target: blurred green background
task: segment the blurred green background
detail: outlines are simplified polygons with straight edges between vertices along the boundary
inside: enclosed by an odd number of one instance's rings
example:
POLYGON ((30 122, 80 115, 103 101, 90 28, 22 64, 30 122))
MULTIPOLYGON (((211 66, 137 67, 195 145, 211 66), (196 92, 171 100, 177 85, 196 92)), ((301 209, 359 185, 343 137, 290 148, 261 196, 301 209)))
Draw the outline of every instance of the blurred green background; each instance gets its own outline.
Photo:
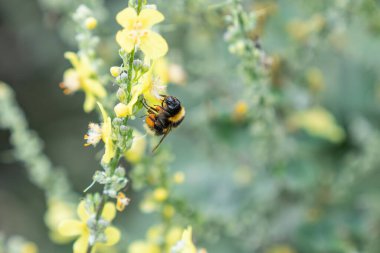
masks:
MULTIPOLYGON (((255 114, 260 108, 251 107, 241 120, 236 120, 236 106, 239 101, 250 103, 249 93, 254 81, 244 76, 239 56, 232 55, 230 45, 223 39, 228 26, 224 19, 233 9, 232 5, 219 1, 181 0, 181 1, 155 1, 167 18, 160 29, 170 46, 169 61, 181 64, 187 73, 186 86, 170 86, 170 93, 180 98, 187 110, 187 116, 182 126, 168 137, 164 144, 175 157, 169 169, 185 171, 187 180, 178 190, 185 200, 210 219, 193 231, 197 244, 205 247, 210 252, 269 252, 274 253, 311 252, 380 252, 380 190, 379 186, 380 146, 379 121, 380 81, 380 3, 371 0, 277 1, 243 1, 246 11, 265 10, 265 14, 258 19, 256 31, 263 49, 272 57, 273 63, 268 72, 268 84, 272 90, 275 119, 257 135, 255 129, 263 127, 255 114), (331 124, 344 131, 344 137, 337 142, 322 133, 330 126, 319 116, 306 119, 307 123, 293 126, 290 119, 314 107, 322 107, 336 118, 331 124), (322 135, 309 130, 321 123, 322 135)), ((0 78, 14 89, 18 103, 24 111, 31 129, 35 130, 44 142, 44 150, 54 164, 66 170, 75 190, 79 193, 88 186, 94 171, 99 168, 94 151, 83 147, 83 138, 88 122, 96 120, 95 113, 86 114, 82 111, 83 93, 65 97, 58 86, 62 79, 62 74, 70 65, 63 57, 64 51, 75 50, 73 23, 69 22, 71 12, 78 1, 39 0, 0 0, 0 78)), ((38 244, 41 252, 68 252, 71 246, 58 246, 49 242, 43 219, 46 205, 43 192, 28 181, 24 167, 12 158, 8 130, 0 130, 0 230, 7 235, 21 235, 38 244)), ((100 12, 101 19, 98 34, 102 38, 98 54, 105 59, 105 66, 118 65, 117 45, 112 37, 119 28, 114 19, 117 12, 127 5, 127 1, 104 1, 107 11, 100 12)), ((144 237, 145 231, 156 219, 140 213, 136 199, 118 218, 118 225, 126 230, 125 241, 144 237)), ((134 124, 141 126, 142 119, 136 119, 134 124)), ((132 200, 142 196, 131 193, 132 200)))

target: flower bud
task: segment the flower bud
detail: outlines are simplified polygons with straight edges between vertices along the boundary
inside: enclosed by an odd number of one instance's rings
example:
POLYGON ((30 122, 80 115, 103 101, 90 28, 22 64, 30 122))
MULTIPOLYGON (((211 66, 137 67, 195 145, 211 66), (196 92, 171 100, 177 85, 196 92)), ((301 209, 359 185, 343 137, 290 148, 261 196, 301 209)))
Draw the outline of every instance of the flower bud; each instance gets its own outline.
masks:
POLYGON ((143 72, 147 72, 149 70, 150 66, 150 65, 145 63, 145 64, 142 65, 142 70, 143 72))
POLYGON ((126 135, 128 133, 129 127, 125 125, 121 125, 120 127, 120 131, 122 135, 126 135))
POLYGON ((122 102, 125 101, 126 97, 126 92, 123 90, 125 89, 119 88, 116 95, 117 95, 117 97, 121 103, 122 102))
POLYGON ((122 118, 126 117, 128 113, 129 109, 128 111, 128 106, 122 103, 119 103, 114 107, 114 111, 117 117, 122 118))
POLYGON ((134 69, 139 69, 142 65, 142 61, 139 59, 137 59, 133 61, 133 65, 134 69))
POLYGON ((110 68, 110 72, 113 77, 117 77, 119 76, 121 72, 121 68, 116 66, 114 66, 110 68))
POLYGON ((85 22, 85 26, 88 30, 92 30, 96 28, 97 26, 97 20, 93 17, 90 17, 86 18, 85 22))
POLYGON ((123 119, 119 118, 115 117, 117 118, 114 118, 112 122, 114 126, 119 126, 123 123, 123 119))
POLYGON ((154 190, 153 195, 154 199, 159 202, 161 202, 165 201, 168 197, 169 194, 168 191, 164 188, 161 187, 154 190))

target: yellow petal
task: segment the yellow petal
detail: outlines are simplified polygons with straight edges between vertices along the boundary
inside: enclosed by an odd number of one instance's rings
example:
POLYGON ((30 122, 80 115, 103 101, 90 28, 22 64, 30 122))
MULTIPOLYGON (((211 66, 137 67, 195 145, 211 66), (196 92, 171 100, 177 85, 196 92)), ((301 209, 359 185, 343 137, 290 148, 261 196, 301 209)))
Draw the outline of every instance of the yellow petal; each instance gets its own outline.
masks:
POLYGON ((85 201, 81 201, 78 206, 77 210, 77 214, 82 222, 87 222, 87 221, 90 217, 90 216, 87 211, 85 207, 85 201))
POLYGON ((102 163, 108 164, 115 155, 115 151, 116 151, 112 140, 113 139, 109 138, 105 141, 105 152, 102 158, 102 163))
POLYGON ((80 62, 78 56, 73 52, 66 52, 64 55, 65 58, 69 60, 75 69, 79 69, 80 67, 80 62))
POLYGON ((76 220, 70 219, 68 220, 62 221, 58 227, 58 231, 61 235, 66 236, 76 236, 81 234, 85 225, 83 222, 76 220))
POLYGON ((104 207, 103 211, 102 216, 105 220, 109 221, 113 220, 116 215, 116 211, 115 204, 111 202, 107 202, 104 207))
POLYGON ((70 236, 64 236, 57 231, 52 231, 50 232, 49 233, 49 237, 54 243, 59 244, 66 244, 70 242, 73 238, 70 236))
POLYGON ((156 60, 153 66, 153 71, 154 75, 159 77, 162 85, 166 85, 169 81, 169 65, 166 59, 164 58, 160 58, 156 60))
POLYGON ((132 115, 134 106, 138 100, 139 96, 142 94, 143 90, 143 85, 137 85, 133 87, 132 88, 132 92, 131 90, 132 96, 132 97, 130 101, 127 105, 126 111, 125 115, 128 116, 132 115))
POLYGON ((128 53, 132 51, 135 45, 135 41, 132 37, 128 36, 128 32, 125 28, 124 30, 120 31, 117 32, 116 36, 116 40, 120 47, 124 49, 128 53))
POLYGON ((73 246, 73 253, 86 253, 88 245, 88 236, 82 236, 76 240, 73 246))
POLYGON ((82 82, 83 88, 84 90, 89 92, 96 96, 96 97, 103 98, 107 95, 107 93, 105 89, 101 83, 100 82, 93 79, 86 79, 82 82))
POLYGON ((149 58, 153 60, 163 56, 167 53, 168 49, 168 46, 165 40, 162 36, 157 33, 150 31, 148 31, 146 35, 141 37, 140 40, 140 47, 144 54, 149 58))
POLYGON ((142 29, 147 29, 154 25, 155 24, 160 22, 164 20, 164 16, 159 11, 152 9, 143 9, 139 14, 138 18, 139 20, 142 24, 142 29))
POLYGON ((105 234, 107 239, 106 240, 106 245, 111 246, 115 244, 119 241, 121 236, 120 231, 116 228, 112 226, 105 229, 105 234))
POLYGON ((133 26, 136 21, 137 17, 137 14, 134 8, 131 8, 129 7, 124 9, 117 14, 116 19, 119 24, 125 28, 130 29, 132 29, 133 26))
POLYGON ((82 79, 88 79, 92 76, 91 75, 95 74, 95 73, 92 66, 90 59, 86 56, 85 55, 81 55, 79 59, 79 66, 76 67, 77 70, 82 79))
POLYGON ((107 119, 109 118, 108 115, 103 106, 101 103, 97 102, 97 104, 101 112, 104 124, 105 122, 106 124, 107 119))
POLYGON ((85 92, 85 98, 84 107, 84 111, 88 113, 89 112, 90 112, 94 109, 96 101, 96 98, 93 96, 94 95, 88 92, 85 92))

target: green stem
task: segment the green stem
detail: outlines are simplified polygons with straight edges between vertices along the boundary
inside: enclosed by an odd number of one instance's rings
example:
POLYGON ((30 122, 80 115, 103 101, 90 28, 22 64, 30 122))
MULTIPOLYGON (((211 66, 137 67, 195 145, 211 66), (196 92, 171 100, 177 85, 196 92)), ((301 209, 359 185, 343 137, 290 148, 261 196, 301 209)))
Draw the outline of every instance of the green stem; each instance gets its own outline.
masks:
MULTIPOLYGON (((108 197, 103 191, 101 201, 97 209, 95 219, 95 228, 97 228, 99 221, 103 212, 104 206, 108 199, 108 197)), ((116 168, 117 167, 122 156, 122 152, 121 152, 120 148, 117 148, 116 153, 114 157, 111 161, 110 164, 110 168, 111 176, 112 176, 116 168)), ((91 253, 93 249, 94 245, 88 244, 87 253, 91 253)), ((107 185, 105 185, 104 188, 107 188, 107 185)))
POLYGON ((140 0, 138 2, 137 13, 138 15, 141 11, 142 7, 142 2, 144 1, 140 0))
POLYGON ((128 73, 127 86, 128 102, 130 101, 132 96, 131 95, 132 81, 133 63, 135 55, 135 47, 130 54, 128 65, 128 73))

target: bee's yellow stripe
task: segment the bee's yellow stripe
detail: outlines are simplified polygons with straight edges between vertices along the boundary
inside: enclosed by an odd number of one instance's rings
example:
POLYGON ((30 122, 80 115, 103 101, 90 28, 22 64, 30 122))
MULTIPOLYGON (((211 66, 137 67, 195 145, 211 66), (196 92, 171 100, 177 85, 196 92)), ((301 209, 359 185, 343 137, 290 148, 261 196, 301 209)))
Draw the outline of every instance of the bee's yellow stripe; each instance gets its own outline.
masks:
POLYGON ((170 121, 173 122, 177 122, 182 119, 185 115, 185 111, 184 107, 181 107, 181 109, 176 115, 169 118, 170 121))

